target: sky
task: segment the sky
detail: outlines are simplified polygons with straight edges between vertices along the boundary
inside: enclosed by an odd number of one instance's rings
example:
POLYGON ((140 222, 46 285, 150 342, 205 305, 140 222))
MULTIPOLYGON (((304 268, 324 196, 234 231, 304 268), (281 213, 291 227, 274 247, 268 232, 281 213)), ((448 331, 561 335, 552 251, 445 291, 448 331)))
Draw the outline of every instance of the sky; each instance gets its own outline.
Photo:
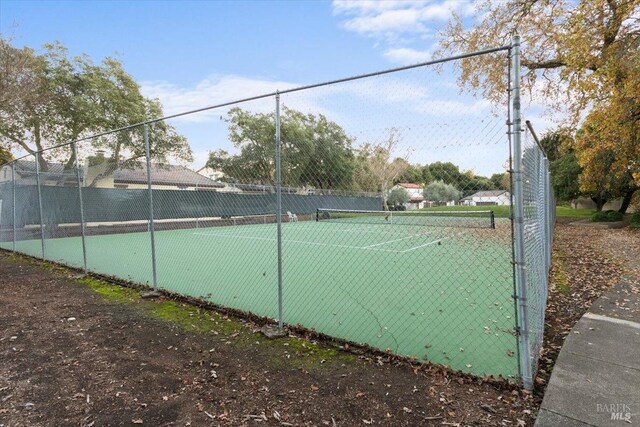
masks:
MULTIPOLYGON (((237 1, 231 2, 181 1, 22 1, 0 0, 0 34, 13 39, 13 45, 37 48, 46 42, 58 41, 67 47, 72 55, 86 53, 96 62, 107 56, 117 57, 140 84, 144 95, 161 99, 167 115, 260 94, 429 60, 437 45, 437 33, 455 10, 472 26, 474 15, 473 1, 464 0, 344 1, 237 1)), ((282 105, 315 114, 321 113, 342 126, 358 143, 383 142, 394 129, 402 144, 397 155, 407 156, 413 162, 451 161, 478 174, 501 172, 508 153, 504 124, 506 117, 505 109, 462 93, 456 83, 457 68, 451 64, 437 73, 432 67, 347 83, 283 96, 282 105)), ((172 120, 171 124, 187 137, 194 152, 194 168, 202 167, 210 150, 222 149, 233 152, 224 120, 227 108, 172 120)), ((272 112, 274 100, 239 105, 254 112, 272 112)))

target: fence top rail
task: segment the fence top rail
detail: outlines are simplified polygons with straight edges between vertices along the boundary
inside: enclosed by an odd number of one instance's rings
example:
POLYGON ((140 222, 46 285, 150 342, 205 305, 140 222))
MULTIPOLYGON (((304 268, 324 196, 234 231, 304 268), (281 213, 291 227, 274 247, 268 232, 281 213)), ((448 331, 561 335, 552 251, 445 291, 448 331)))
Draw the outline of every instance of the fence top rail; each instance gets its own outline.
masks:
POLYGON ((546 151, 542 145, 530 121, 526 120, 525 122, 527 127, 531 133, 533 138, 536 143, 538 147, 542 152, 544 157, 548 158, 546 151))
MULTIPOLYGON (((510 51, 513 46, 507 45, 485 49, 463 54, 451 56, 405 66, 391 68, 369 73, 362 74, 349 77, 331 80, 319 83, 306 85, 254 96, 239 99, 187 111, 149 120, 94 134, 72 141, 59 144, 45 149, 41 151, 45 151, 62 147, 111 134, 162 121, 223 107, 276 96, 283 94, 292 93, 315 88, 367 78, 433 65, 479 56, 502 51, 510 51)), ((1 168, 11 163, 34 155, 40 151, 35 151, 0 165, 1 168)))

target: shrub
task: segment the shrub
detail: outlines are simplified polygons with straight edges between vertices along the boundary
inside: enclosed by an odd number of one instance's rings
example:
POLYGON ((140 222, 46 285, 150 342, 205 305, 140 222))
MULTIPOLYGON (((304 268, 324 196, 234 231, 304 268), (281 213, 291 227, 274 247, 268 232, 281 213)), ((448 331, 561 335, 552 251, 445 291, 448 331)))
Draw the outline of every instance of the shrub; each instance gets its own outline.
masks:
POLYGON ((639 208, 632 214, 630 224, 630 228, 635 229, 640 229, 640 208, 639 208))
POLYGON ((591 219, 592 221, 597 222, 602 222, 607 221, 607 213, 605 212, 600 211, 592 214, 591 219))
POLYGON ((608 211, 595 212, 590 219, 595 222, 611 222, 622 221, 624 215, 619 212, 610 210, 608 211))
POLYGON ((610 211, 606 213, 607 219, 607 221, 613 222, 618 221, 622 221, 624 216, 622 213, 615 211, 610 211))
POLYGON ((394 211, 406 211, 406 206, 402 205, 393 205, 389 207, 389 210, 394 211))

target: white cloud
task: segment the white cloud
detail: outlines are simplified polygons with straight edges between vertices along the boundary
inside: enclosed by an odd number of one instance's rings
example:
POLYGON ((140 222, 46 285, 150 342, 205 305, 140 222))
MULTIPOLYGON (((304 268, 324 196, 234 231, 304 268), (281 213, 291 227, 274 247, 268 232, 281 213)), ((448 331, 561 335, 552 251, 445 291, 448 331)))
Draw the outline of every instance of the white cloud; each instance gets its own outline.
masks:
POLYGON ((347 13, 373 13, 396 9, 403 7, 417 7, 425 5, 429 3, 429 0, 388 0, 384 1, 376 0, 333 0, 333 8, 334 14, 347 13))
MULTIPOLYGON (((428 155, 438 155, 438 151, 457 144, 459 149, 465 146, 464 138, 455 135, 478 136, 479 142, 484 140, 477 128, 461 129, 457 123, 475 123, 491 115, 491 107, 488 102, 476 100, 467 95, 461 95, 455 87, 451 87, 452 76, 447 73, 437 74, 427 67, 295 92, 281 94, 281 106, 312 114, 321 114, 341 125, 348 134, 356 138, 359 143, 383 140, 387 137, 390 128, 400 129, 405 147, 419 147, 424 145, 426 134, 434 138, 439 135, 443 143, 430 138, 428 147, 437 150, 428 155)), ((167 116, 212 105, 300 86, 296 83, 231 75, 209 76, 192 86, 183 86, 164 81, 144 82, 142 86, 145 96, 160 98, 167 116)), ((228 125, 223 119, 230 106, 183 116, 170 120, 177 130, 188 138, 194 153, 193 167, 201 167, 206 161, 209 150, 222 149, 232 152, 237 151, 228 139, 228 125)), ((274 111, 275 101, 272 96, 265 99, 239 104, 243 108, 253 112, 270 113, 274 111)), ((423 59, 419 50, 396 56, 396 60, 423 59)), ((428 152, 417 150, 413 161, 425 162, 428 152)), ((488 164, 480 170, 493 170, 497 166, 488 164)))
MULTIPOLYGON (((141 83, 142 92, 145 96, 158 99, 163 103, 165 115, 170 115, 255 96, 274 92, 278 89, 289 88, 296 85, 289 82, 260 79, 231 75, 224 76, 213 76, 202 80, 193 87, 183 87, 164 81, 146 81, 141 83)), ((212 110, 185 116, 175 120, 189 122, 200 122, 207 121, 221 114, 220 110, 212 110)), ((259 101, 252 101, 252 110, 261 110, 273 108, 274 102, 273 98, 267 98, 259 101)))
POLYGON ((406 48, 397 48, 389 49, 382 55, 390 61, 396 63, 403 65, 413 64, 427 61, 431 59, 432 55, 431 50, 420 50, 404 47, 406 48))
POLYGON ((395 32, 423 32, 427 30, 423 23, 420 20, 420 12, 415 9, 401 9, 397 10, 387 10, 375 15, 357 16, 348 20, 344 23, 344 27, 348 30, 359 33, 366 34, 373 34, 395 32))
POLYGON ((426 33, 432 33, 435 25, 445 21, 451 17, 454 11, 466 17, 471 15, 475 8, 471 0, 415 1, 357 1, 333 0, 333 11, 335 15, 345 16, 344 26, 347 30, 370 36, 381 36, 386 38, 395 39, 401 34, 409 32, 426 33))

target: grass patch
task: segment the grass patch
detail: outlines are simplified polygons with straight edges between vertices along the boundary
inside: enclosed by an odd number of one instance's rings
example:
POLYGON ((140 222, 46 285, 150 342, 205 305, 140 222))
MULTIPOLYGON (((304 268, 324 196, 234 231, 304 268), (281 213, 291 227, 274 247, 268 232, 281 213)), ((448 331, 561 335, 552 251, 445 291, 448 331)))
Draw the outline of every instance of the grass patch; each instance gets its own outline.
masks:
MULTIPOLYGON (((426 211, 467 211, 471 212, 476 211, 482 211, 493 210, 496 218, 508 218, 510 214, 510 206, 487 205, 489 206, 443 206, 420 209, 426 211)), ((594 211, 590 209, 575 209, 565 206, 556 206, 556 216, 559 217, 586 218, 590 218, 594 211)))
POLYGON ((595 211, 591 209, 576 209, 566 206, 556 206, 556 216, 559 217, 587 218, 591 218, 592 215, 595 211))
POLYGON ((268 340, 264 343, 271 347, 279 353, 273 361, 275 365, 282 365, 286 359, 288 364, 303 368, 309 370, 329 362, 354 362, 358 359, 356 355, 341 351, 337 348, 296 337, 288 337, 274 340, 268 340))
POLYGON ((488 205, 490 206, 442 206, 420 209, 426 211, 466 211, 470 212, 477 211, 486 211, 490 210, 494 211, 495 217, 502 218, 508 218, 510 214, 510 206, 488 205))
POLYGON ((101 280, 86 276, 82 278, 78 279, 78 281, 90 287, 94 291, 102 296, 108 301, 128 303, 135 301, 140 298, 140 291, 114 284, 109 283, 101 280))
POLYGON ((149 301, 144 304, 144 308, 149 311, 152 315, 163 320, 179 325, 188 331, 201 332, 212 332, 229 336, 243 332, 245 325, 240 322, 226 318, 214 312, 207 311, 198 307, 191 305, 168 300, 162 301, 149 301))

